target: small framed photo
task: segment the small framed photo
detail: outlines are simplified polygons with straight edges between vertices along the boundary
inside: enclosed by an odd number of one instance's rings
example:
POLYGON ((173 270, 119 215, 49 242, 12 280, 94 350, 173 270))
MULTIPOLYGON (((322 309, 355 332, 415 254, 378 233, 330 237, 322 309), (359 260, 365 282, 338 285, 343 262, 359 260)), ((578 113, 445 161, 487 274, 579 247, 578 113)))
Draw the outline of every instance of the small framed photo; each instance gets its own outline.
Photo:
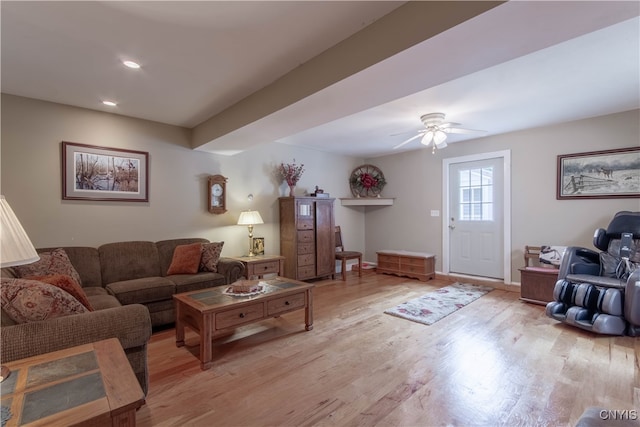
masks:
POLYGON ((264 255, 265 251, 264 242, 264 238, 262 237, 254 237, 253 240, 252 244, 253 248, 253 253, 256 255, 264 255))

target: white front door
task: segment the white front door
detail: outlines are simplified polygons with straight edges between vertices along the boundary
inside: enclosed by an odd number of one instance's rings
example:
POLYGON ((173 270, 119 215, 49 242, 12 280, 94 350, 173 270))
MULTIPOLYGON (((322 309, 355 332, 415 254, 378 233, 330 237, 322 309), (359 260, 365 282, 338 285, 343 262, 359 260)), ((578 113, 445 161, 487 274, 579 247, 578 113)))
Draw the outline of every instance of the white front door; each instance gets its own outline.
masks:
POLYGON ((503 195, 504 175, 504 159, 500 157, 449 164, 449 198, 448 217, 443 219, 448 223, 447 229, 449 234, 449 272, 495 278, 504 279, 504 239, 503 226, 504 199, 503 195))

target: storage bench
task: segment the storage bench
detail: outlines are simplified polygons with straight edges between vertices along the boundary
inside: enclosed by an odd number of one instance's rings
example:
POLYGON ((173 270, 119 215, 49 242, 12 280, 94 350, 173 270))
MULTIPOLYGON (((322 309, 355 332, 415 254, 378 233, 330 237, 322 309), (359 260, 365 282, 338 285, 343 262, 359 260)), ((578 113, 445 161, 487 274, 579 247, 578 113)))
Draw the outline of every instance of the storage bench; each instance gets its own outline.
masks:
POLYGON ((415 252, 400 250, 382 250, 377 252, 377 262, 376 273, 390 274, 414 278, 425 281, 435 278, 435 256, 429 253, 415 252))

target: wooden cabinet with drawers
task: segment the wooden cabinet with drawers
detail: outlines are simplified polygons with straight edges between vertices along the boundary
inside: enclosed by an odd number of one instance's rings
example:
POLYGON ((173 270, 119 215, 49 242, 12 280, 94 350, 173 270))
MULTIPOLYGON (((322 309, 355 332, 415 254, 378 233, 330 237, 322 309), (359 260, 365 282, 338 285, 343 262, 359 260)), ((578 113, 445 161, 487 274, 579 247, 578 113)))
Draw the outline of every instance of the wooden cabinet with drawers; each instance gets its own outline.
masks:
POLYGON ((424 281, 435 278, 435 260, 433 254, 417 252, 401 251, 384 250, 377 252, 377 263, 376 272, 414 278, 424 281))
POLYGON ((298 197, 283 197, 279 199, 280 217, 280 247, 281 255, 285 257, 284 270, 282 274, 286 277, 298 280, 304 280, 329 276, 335 274, 335 237, 334 198, 298 197))

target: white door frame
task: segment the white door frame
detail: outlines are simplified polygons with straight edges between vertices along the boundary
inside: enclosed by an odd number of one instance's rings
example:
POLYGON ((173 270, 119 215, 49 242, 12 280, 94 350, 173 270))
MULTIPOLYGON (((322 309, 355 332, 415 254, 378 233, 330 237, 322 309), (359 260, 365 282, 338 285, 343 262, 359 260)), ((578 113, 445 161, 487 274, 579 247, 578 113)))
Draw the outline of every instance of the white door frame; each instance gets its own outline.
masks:
POLYGON ((504 251, 503 258, 504 280, 504 284, 511 284, 511 178, 510 169, 511 171, 511 154, 510 150, 499 151, 451 158, 443 159, 442 174, 442 179, 443 185, 442 192, 443 196, 442 235, 443 248, 442 249, 442 268, 444 274, 449 274, 450 270, 450 245, 449 220, 450 216, 449 205, 449 168, 452 164, 459 163, 477 161, 495 158, 503 158, 503 200, 504 204, 503 219, 503 245, 504 251))

